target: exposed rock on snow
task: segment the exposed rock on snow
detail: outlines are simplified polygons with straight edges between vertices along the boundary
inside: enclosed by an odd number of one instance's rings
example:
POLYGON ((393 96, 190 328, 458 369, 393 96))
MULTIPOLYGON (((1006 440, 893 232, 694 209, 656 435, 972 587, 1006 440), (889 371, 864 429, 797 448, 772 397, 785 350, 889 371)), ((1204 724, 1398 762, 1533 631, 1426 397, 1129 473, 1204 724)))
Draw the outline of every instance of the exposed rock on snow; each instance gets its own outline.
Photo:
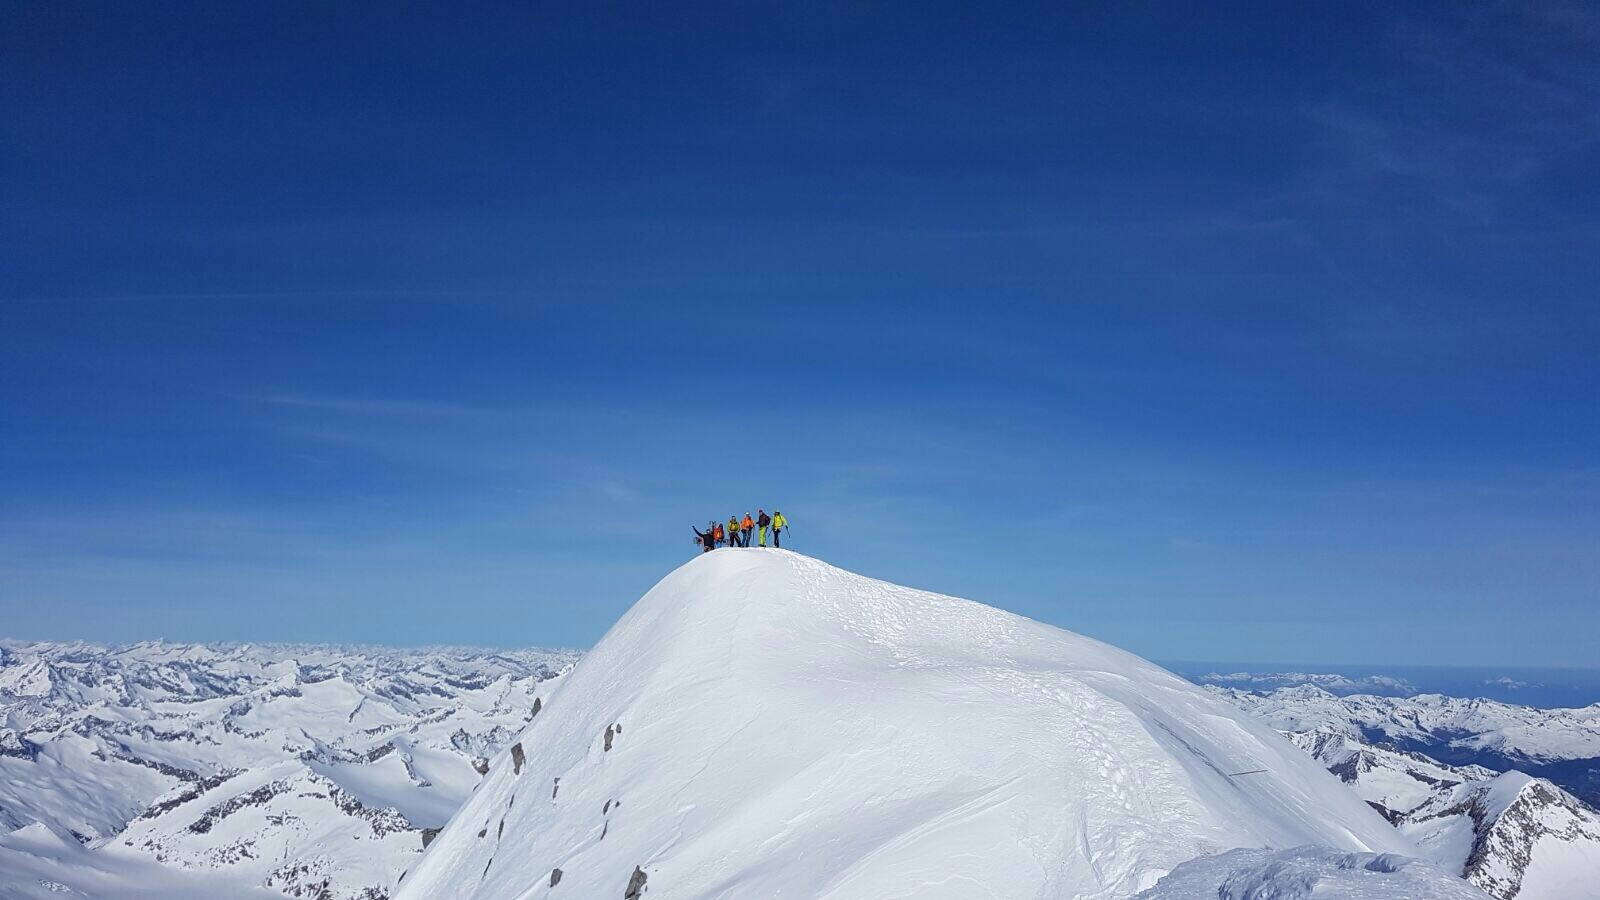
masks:
POLYGON ((636 866, 630 878, 624 893, 624 900, 637 900, 641 895, 646 885, 648 875, 636 866))
POLYGON ((550 799, 510 806, 519 775, 498 762, 401 886, 401 899, 542 896, 547 873, 562 870, 561 896, 614 897, 642 887, 661 900, 676 897, 1128 897, 1188 859, 1237 847, 1323 844, 1343 851, 1416 852, 1414 847, 1349 790, 1277 733, 1175 675, 1116 648, 979 604, 873 581, 785 551, 729 549, 703 555, 671 574, 644 597, 552 692, 549 707, 518 739, 526 753, 522 768, 554 785, 550 799), (629 739, 605 748, 605 730, 627 721, 629 739), (478 839, 485 823, 503 817, 508 826, 498 838, 478 839), (626 809, 605 801, 626 794, 626 809))

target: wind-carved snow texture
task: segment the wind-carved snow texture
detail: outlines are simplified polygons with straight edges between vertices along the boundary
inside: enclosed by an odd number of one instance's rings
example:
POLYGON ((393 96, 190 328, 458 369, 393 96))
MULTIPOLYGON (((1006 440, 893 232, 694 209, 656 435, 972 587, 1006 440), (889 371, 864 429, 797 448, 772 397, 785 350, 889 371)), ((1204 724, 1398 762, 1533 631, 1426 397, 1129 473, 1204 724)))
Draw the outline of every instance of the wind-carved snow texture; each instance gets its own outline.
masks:
POLYGON ((1002 898, 1129 897, 1187 860, 1240 847, 1322 845, 1341 851, 1416 854, 1416 848, 1321 766, 1278 734, 1176 675, 1116 648, 979 604, 873 581, 786 551, 728 549, 700 556, 658 583, 547 696, 543 713, 517 738, 526 756, 519 767, 505 753, 400 886, 399 898, 655 897, 1002 898), (537 797, 508 809, 512 793, 537 797), (504 817, 504 832, 485 826, 504 817))
MULTIPOLYGON (((36 896, 51 881, 95 897, 119 897, 141 888, 142 882, 118 883, 115 873, 142 860, 193 872, 215 871, 196 883, 233 886, 204 896, 240 895, 252 884, 294 897, 367 898, 386 896, 421 852, 424 833, 442 826, 482 777, 472 762, 497 754, 530 720, 548 681, 577 656, 564 651, 398 650, 354 647, 143 644, 110 648, 84 644, 6 644, 0 658, 0 830, 24 836, 0 843, 0 897, 36 896), (27 827, 35 823, 80 847, 71 854, 27 827), (40 872, 13 883, 11 872, 40 872)), ((182 873, 145 880, 182 893, 182 873)))

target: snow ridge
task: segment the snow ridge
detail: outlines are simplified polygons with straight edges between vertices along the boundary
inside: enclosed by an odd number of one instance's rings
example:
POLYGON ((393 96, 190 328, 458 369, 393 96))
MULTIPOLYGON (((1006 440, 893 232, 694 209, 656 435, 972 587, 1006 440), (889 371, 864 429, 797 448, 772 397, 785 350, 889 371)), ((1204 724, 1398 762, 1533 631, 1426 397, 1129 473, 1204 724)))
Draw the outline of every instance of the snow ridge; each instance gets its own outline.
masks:
POLYGON ((1342 851, 1415 854, 1415 848, 1349 790, 1281 736, 1179 677, 1117 648, 976 603, 874 581, 786 551, 729 549, 703 555, 671 574, 645 596, 548 696, 545 711, 525 730, 402 883, 399 898, 606 897, 641 889, 656 897, 1128 897, 1187 860, 1239 847, 1322 845, 1342 851))

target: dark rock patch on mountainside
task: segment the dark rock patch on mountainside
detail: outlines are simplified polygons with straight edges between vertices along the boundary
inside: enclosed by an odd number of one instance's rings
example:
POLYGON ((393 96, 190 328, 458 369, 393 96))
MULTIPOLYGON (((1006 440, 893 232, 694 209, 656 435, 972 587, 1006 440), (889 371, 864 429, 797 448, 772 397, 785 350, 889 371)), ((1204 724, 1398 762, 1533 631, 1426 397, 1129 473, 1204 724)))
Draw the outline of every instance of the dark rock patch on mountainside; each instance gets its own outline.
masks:
POLYGON ((648 876, 640 868, 636 866, 628 882, 624 895, 624 900, 637 900, 644 891, 648 876))

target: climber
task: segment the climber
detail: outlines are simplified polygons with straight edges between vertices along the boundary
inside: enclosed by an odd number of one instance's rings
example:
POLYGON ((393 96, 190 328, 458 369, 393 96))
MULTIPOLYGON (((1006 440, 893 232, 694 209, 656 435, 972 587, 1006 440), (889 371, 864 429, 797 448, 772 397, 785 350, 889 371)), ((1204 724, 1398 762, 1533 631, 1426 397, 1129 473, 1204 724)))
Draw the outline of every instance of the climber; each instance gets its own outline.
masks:
POLYGON ((747 548, 751 546, 751 540, 754 527, 754 522, 748 511, 744 516, 741 523, 742 537, 742 546, 747 548))
POLYGON ((762 509, 758 509, 757 523, 759 531, 759 541, 758 546, 763 547, 767 547, 767 537, 771 519, 762 509))
POLYGON ((780 547, 779 538, 781 532, 787 528, 787 521, 780 511, 775 510, 771 521, 773 532, 773 544, 774 548, 780 547))
POLYGON ((696 536, 698 542, 702 548, 702 552, 711 552, 714 548, 714 539, 711 527, 709 525, 707 531, 703 533, 697 528, 691 526, 696 536))
POLYGON ((726 533, 727 533, 729 546, 736 547, 744 546, 740 542, 740 538, 739 533, 740 529, 738 520, 736 516, 730 516, 727 525, 726 533))
POLYGON ((725 540, 724 530, 720 522, 714 522, 712 526, 714 545, 719 546, 723 545, 725 540))

